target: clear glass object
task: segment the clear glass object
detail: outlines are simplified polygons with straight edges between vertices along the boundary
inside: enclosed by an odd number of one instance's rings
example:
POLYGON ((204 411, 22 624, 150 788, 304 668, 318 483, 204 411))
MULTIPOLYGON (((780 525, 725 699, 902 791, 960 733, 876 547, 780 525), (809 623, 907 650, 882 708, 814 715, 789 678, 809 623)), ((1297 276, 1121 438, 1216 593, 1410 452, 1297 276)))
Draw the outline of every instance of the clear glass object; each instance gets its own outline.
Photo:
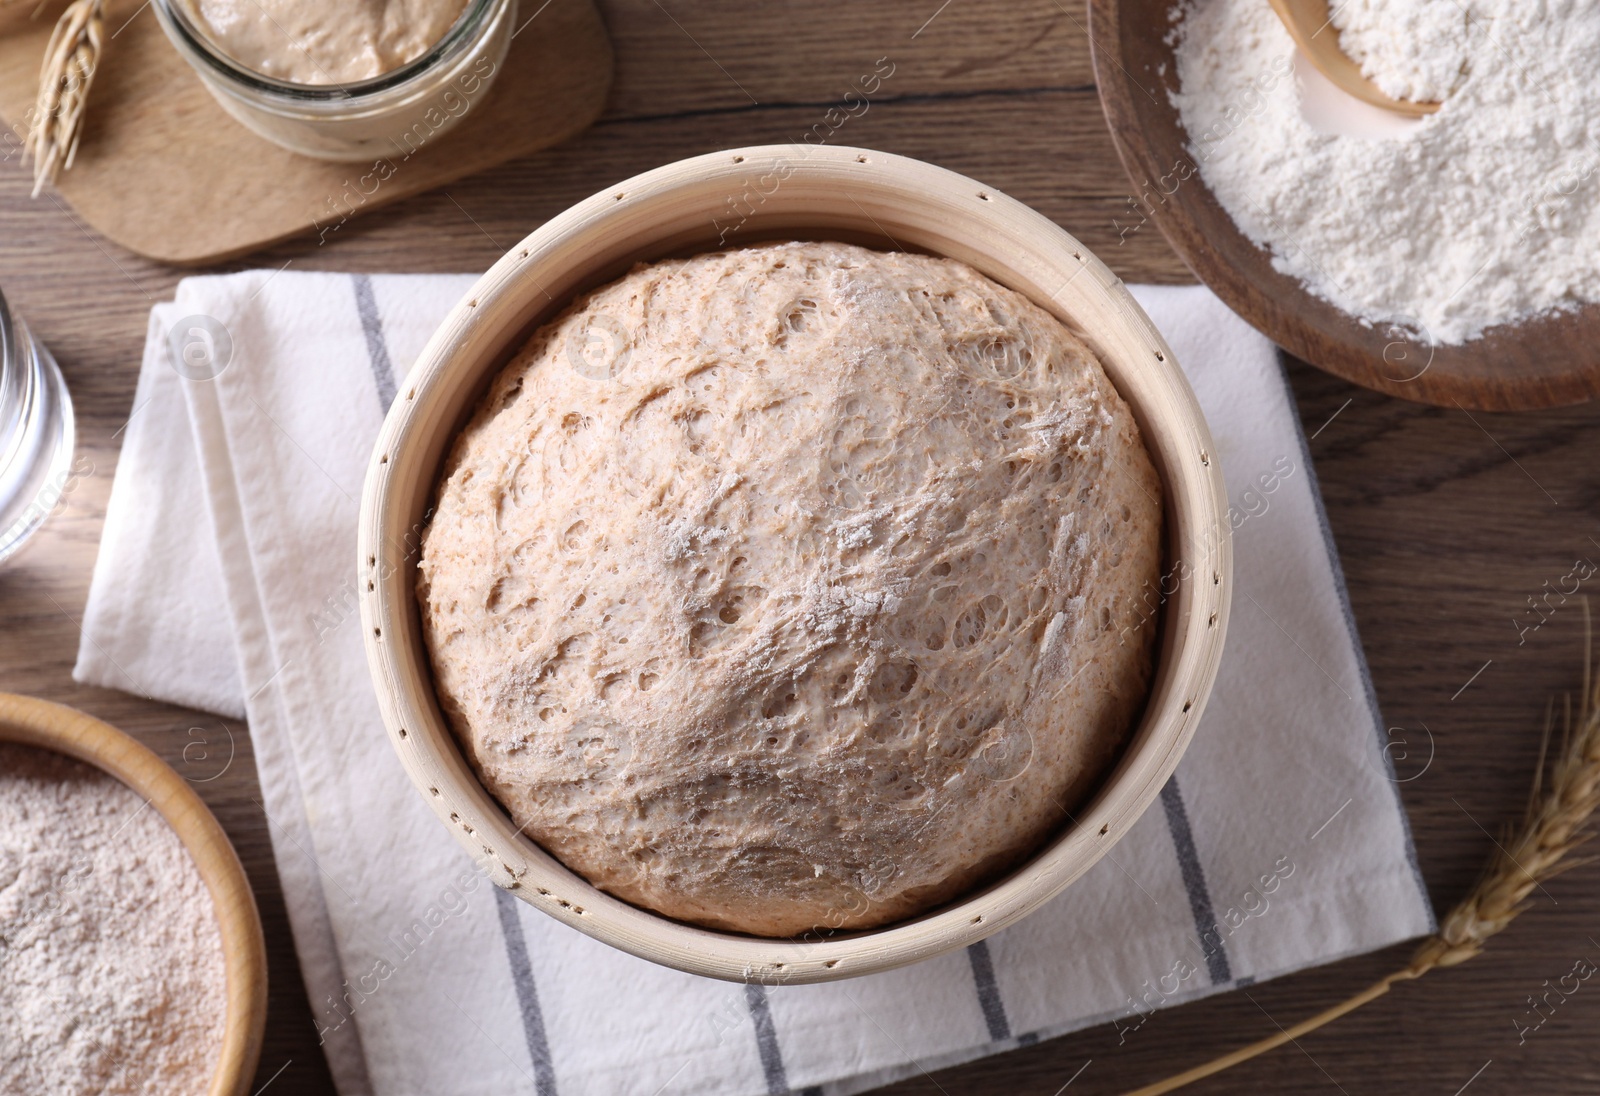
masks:
POLYGON ((0 562, 12 556, 60 503, 72 481, 72 460, 75 442, 75 423, 72 405, 57 363, 20 317, 12 313, 4 297, 0 295, 0 562))
POLYGON ((399 161, 442 135, 467 116, 500 73, 514 28, 518 0, 471 0, 450 30, 424 54, 409 63, 369 80, 342 84, 304 84, 278 80, 249 69, 223 51, 196 25, 183 0, 153 0, 153 7, 166 35, 226 111, 252 131, 287 149, 314 158, 339 161, 399 161))

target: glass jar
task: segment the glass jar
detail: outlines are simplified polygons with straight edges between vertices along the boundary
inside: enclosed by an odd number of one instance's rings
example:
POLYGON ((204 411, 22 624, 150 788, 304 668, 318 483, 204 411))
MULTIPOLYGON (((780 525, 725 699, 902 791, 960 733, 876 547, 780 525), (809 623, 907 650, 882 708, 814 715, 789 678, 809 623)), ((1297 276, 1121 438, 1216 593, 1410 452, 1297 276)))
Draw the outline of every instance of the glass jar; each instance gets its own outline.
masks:
POLYGON ((72 461, 75 442, 75 423, 72 405, 56 361, 0 295, 0 561, 12 556, 55 509, 74 483, 72 461))
POLYGON ((282 81, 251 70, 222 51, 197 25, 181 0, 154 0, 154 10, 167 36, 225 110, 252 131, 291 151, 324 160, 353 161, 402 160, 455 126, 484 95, 503 67, 516 16, 516 0, 472 0, 445 36, 415 60, 369 80, 342 84, 307 84, 282 81))

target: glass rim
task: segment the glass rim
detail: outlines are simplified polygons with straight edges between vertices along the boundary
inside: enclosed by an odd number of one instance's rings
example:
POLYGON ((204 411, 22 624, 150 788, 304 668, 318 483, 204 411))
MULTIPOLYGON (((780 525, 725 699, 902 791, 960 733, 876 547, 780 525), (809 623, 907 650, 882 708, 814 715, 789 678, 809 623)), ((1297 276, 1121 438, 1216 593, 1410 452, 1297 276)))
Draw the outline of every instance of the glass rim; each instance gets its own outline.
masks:
POLYGON ((18 366, 22 360, 17 343, 16 324, 4 293, 0 290, 0 418, 4 418, 4 405, 15 397, 15 386, 18 366))
POLYGON ((180 0, 154 0, 155 12, 174 38, 192 55, 220 75, 254 93, 305 103, 360 102, 404 85, 468 46, 494 9, 508 0, 468 0, 461 14, 444 35, 420 56, 394 69, 365 80, 345 83, 311 84, 275 79, 248 67, 231 57, 194 25, 180 0))
POLYGON ((4 292, 0 289, 0 364, 8 363, 15 355, 15 325, 9 304, 4 292))

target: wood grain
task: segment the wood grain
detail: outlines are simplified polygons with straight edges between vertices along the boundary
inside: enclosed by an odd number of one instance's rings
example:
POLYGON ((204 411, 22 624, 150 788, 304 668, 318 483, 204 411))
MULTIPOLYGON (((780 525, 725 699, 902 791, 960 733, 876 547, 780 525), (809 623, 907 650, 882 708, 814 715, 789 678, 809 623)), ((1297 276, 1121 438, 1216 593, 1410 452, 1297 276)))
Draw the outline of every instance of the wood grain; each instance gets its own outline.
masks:
MULTIPOLYGON (((96 77, 76 162, 59 180, 59 196, 99 233, 138 253, 174 263, 197 264, 242 254, 289 236, 335 232, 352 217, 568 138, 590 124, 603 108, 613 59, 604 26, 590 0, 554 0, 533 19, 523 15, 498 78, 473 102, 456 127, 429 142, 397 150, 380 164, 330 163, 296 155, 256 135, 228 116, 169 41, 142 0, 118 0, 107 7, 108 42, 96 77)), ((52 12, 0 37, 0 113, 12 126, 0 135, 9 157, 18 153, 38 84, 39 63, 53 27, 52 12)))
POLYGON ((66 706, 14 694, 0 693, 0 741, 50 750, 84 761, 120 780, 162 815, 185 847, 208 890, 215 911, 225 965, 226 991, 226 1021, 208 1096, 243 1096, 250 1091, 260 1054, 267 1012, 266 952, 259 917, 243 868, 225 833, 190 784, 148 748, 107 723, 66 706))
POLYGON ((1269 252, 1249 241, 1214 197, 1197 168, 1170 92, 1178 87, 1171 35, 1150 31, 1164 21, 1172 0, 1091 0, 1095 67, 1112 133, 1136 195, 1122 212, 1124 221, 1152 220, 1197 276, 1235 311, 1291 353, 1355 383, 1406 399, 1477 410, 1533 409, 1585 401, 1600 395, 1600 360, 1593 348, 1600 326, 1600 306, 1591 305, 1572 311, 1491 328, 1478 338, 1462 344, 1439 343, 1421 324, 1366 324, 1310 292, 1300 280, 1274 269, 1269 252))
MULTIPOLYGON (((1193 275, 1152 224, 1122 235, 1114 221, 1133 196, 1094 94, 1084 8, 1064 0, 955 0, 923 28, 942 0, 877 6, 834 0, 756 8, 736 0, 708 0, 692 8, 672 0, 608 0, 601 5, 619 56, 609 112, 579 138, 355 219, 321 245, 307 238, 253 256, 247 265, 288 269, 482 271, 531 229, 605 185, 692 153, 803 136, 881 56, 897 64, 893 78, 836 140, 927 159, 996 186, 1062 225, 1129 281, 1193 282, 1193 275)), ((1527 605, 1585 554, 1600 563, 1600 485, 1592 457, 1600 444, 1600 405, 1489 415, 1396 400, 1292 361, 1288 368, 1386 723, 1434 747, 1431 764, 1401 788, 1432 900, 1443 909, 1469 888, 1496 830, 1521 812, 1547 696, 1579 686, 1582 632, 1576 600, 1520 639, 1514 621, 1534 622, 1527 605)), ((33 543, 0 573, 0 687, 73 704, 130 731, 182 772, 210 780, 196 786, 237 847, 257 896, 268 944, 270 1018, 256 1088, 312 1096, 332 1093, 294 955, 244 726, 69 680, 91 568, 151 306, 186 272, 144 260, 96 236, 49 196, 29 202, 27 173, 12 161, 0 166, 0 287, 60 359, 80 414, 80 452, 96 467, 33 543), (184 761, 185 746, 205 740, 216 749, 203 761, 184 761)), ((1600 865, 1566 874, 1479 959, 1415 983, 1324 1031, 1190 1091, 1450 1096, 1492 1059, 1463 1096, 1591 1093, 1600 1083, 1592 1046, 1600 995, 1592 980, 1522 1044, 1511 1024, 1580 955, 1599 962, 1600 865)), ((1406 959, 1404 945, 1159 1013, 1131 1036, 1107 1025, 894 1085, 896 1096, 1053 1096, 1117 1093, 1260 1037, 1368 984, 1406 959)))

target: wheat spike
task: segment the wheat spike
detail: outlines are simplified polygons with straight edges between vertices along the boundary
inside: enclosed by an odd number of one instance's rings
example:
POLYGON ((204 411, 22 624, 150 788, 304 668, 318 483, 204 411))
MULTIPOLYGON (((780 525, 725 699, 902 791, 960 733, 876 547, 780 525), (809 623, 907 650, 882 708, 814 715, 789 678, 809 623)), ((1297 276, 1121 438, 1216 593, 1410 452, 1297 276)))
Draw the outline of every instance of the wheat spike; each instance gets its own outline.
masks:
POLYGON ((104 0, 73 0, 59 19, 48 43, 41 68, 39 88, 24 152, 34 161, 34 184, 32 195, 37 197, 47 182, 53 182, 63 168, 70 168, 78 146, 89 91, 102 54, 104 39, 104 0))
POLYGON ((1503 930, 1529 906, 1529 895, 1546 881, 1579 864, 1569 855, 1588 840, 1587 826, 1600 803, 1600 683, 1592 672, 1592 632, 1585 598, 1584 678, 1579 711, 1575 721, 1569 697, 1563 703, 1563 736, 1547 783, 1543 778, 1554 718, 1554 704, 1547 708, 1543 740, 1525 817, 1509 842, 1498 842, 1483 875, 1466 897, 1447 914, 1436 933, 1423 941, 1409 964, 1348 999, 1280 1033, 1156 1083, 1133 1090, 1126 1096, 1158 1096, 1212 1075, 1292 1041, 1387 993, 1394 984, 1421 977, 1433 969, 1457 965, 1479 954, 1491 938, 1503 930))

